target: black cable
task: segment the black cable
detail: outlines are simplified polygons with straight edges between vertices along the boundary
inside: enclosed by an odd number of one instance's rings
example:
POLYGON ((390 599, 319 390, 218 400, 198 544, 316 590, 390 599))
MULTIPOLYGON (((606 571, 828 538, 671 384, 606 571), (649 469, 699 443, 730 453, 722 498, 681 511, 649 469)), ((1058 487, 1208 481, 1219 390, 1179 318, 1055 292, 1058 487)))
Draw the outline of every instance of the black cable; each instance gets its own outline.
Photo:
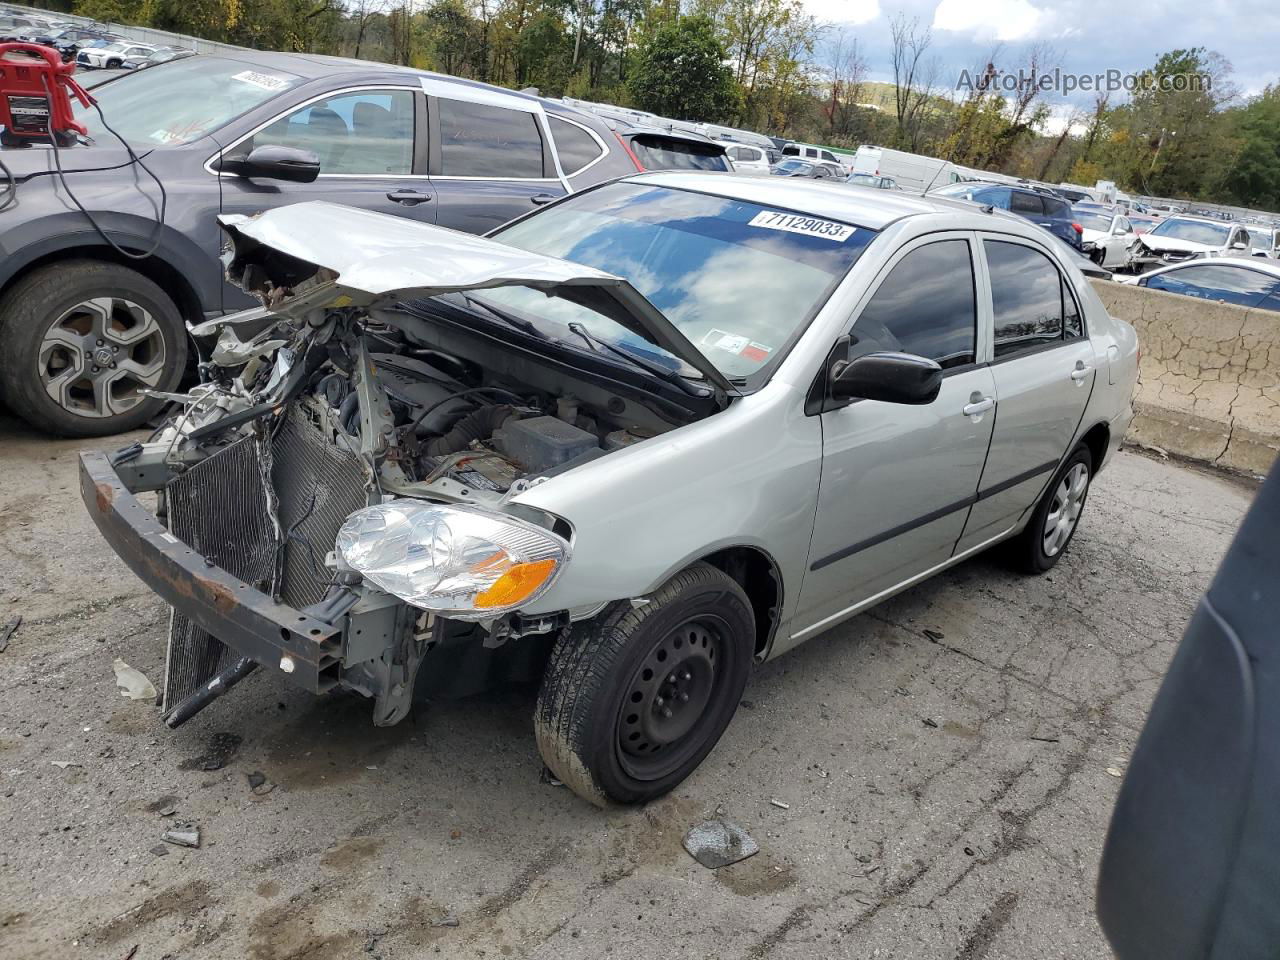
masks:
POLYGON ((11 170, 0 159, 0 169, 4 173, 7 183, 3 200, 0 200, 0 212, 3 212, 16 203, 17 195, 17 182, 11 170))
POLYGON ((134 253, 124 249, 111 238, 72 192, 60 162, 60 151, 57 134, 52 127, 54 94, 47 74, 42 74, 42 81, 49 97, 50 117, 47 129, 52 147, 58 176, 64 190, 77 208, 84 214, 97 233, 117 252, 128 259, 139 260, 146 259, 153 255, 160 245, 167 208, 167 193, 161 180, 142 160, 134 151, 130 144, 108 124, 98 102, 90 95, 90 101, 97 111, 104 127, 120 141, 132 161, 144 170, 157 183, 161 198, 160 209, 151 249, 144 253, 134 253))

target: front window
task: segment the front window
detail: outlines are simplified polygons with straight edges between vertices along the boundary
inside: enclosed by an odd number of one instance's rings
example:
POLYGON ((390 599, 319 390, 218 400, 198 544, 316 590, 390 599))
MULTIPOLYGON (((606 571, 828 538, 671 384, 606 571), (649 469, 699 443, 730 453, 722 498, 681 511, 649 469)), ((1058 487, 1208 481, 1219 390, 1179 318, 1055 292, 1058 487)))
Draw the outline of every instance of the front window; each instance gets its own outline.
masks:
POLYGON ((1112 218, 1101 214, 1086 212, 1082 212, 1078 210, 1073 212, 1075 219, 1086 229, 1104 232, 1109 232, 1112 224, 1112 218))
POLYGON ((286 146, 313 152, 320 159, 320 174, 373 175, 406 175, 411 173, 414 138, 414 94, 407 90, 366 90, 335 95, 308 105, 278 120, 259 132, 240 149, 246 151, 264 145, 286 146))
MULTIPOLYGON (((494 237, 512 246, 588 265, 627 279, 727 377, 744 379, 762 370, 791 343, 877 233, 871 230, 738 200, 673 189, 620 182, 587 192, 501 230, 494 237)), ((543 332, 576 347, 582 345, 567 325, 575 320, 596 337, 653 354, 657 349, 619 324, 581 306, 521 286, 484 291, 483 298, 532 320, 543 332)), ((662 353, 673 369, 678 362, 662 353)))
POLYGON ((1228 225, 1188 219, 1170 218, 1150 231, 1150 235, 1182 240, 1217 247, 1226 245, 1230 230, 1228 225))
MULTIPOLYGON (((203 56, 183 59, 124 77, 94 89, 94 94, 114 130, 133 146, 177 145, 193 142, 301 82, 299 77, 274 68, 250 68, 242 61, 203 56)), ((96 109, 83 107, 73 100, 77 119, 88 128, 90 138, 99 142, 113 142, 115 137, 103 127, 96 109)))

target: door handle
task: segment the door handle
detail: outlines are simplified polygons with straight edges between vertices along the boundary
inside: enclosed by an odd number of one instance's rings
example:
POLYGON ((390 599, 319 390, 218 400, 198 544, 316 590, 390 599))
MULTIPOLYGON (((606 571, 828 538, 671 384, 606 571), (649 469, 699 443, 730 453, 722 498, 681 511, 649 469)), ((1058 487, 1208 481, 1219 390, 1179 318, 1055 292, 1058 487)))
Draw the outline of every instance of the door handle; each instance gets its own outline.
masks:
POLYGON ((994 408, 995 404, 994 398, 984 396, 977 400, 973 400, 962 407, 962 413, 967 416, 978 416, 994 408))
POLYGON ((529 197, 531 203, 541 206, 552 202, 557 198, 548 194, 540 194, 529 197))
POLYGON ((1093 367, 1084 363, 1083 361, 1077 361, 1076 367, 1071 371, 1070 376, 1073 381, 1080 382, 1084 381, 1092 371, 1093 367))
POLYGON ((405 205, 416 205, 433 199, 432 194, 426 192, 414 190, 389 191, 386 195, 388 199, 405 205))

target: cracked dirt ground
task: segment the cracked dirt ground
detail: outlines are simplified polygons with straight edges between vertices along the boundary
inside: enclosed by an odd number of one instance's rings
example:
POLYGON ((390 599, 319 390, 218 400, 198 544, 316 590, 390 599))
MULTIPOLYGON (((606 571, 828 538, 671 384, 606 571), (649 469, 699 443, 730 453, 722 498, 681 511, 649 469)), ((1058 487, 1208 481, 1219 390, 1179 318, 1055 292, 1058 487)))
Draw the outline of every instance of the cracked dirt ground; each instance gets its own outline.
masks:
POLYGON ((1124 452, 1098 481, 1069 554, 1047 578, 1020 579, 985 557, 966 563, 757 670, 734 724, 700 771, 668 798, 642 809, 601 813, 540 779, 527 691, 431 705, 395 729, 370 727, 368 704, 353 698, 313 699, 263 672, 175 733, 163 728, 154 707, 118 695, 110 664, 118 656, 160 682, 166 612, 100 542, 77 498, 73 442, 48 442, 0 420, 0 620, 25 617, 0 661, 0 958, 92 958, 199 958, 334 960, 359 957, 716 958, 1107 958, 1091 906, 1096 867, 1118 781, 1105 769, 1124 764, 1175 644, 1251 497, 1251 489, 1210 474, 1124 452), (751 860, 713 873, 698 866, 679 846, 685 829, 718 809, 750 830, 763 851, 751 860), (154 855, 162 830, 175 820, 199 824, 203 847, 154 855), (214 737, 238 746, 222 770, 200 769, 214 737), (250 792, 246 775, 259 770, 275 788, 262 797, 250 792))

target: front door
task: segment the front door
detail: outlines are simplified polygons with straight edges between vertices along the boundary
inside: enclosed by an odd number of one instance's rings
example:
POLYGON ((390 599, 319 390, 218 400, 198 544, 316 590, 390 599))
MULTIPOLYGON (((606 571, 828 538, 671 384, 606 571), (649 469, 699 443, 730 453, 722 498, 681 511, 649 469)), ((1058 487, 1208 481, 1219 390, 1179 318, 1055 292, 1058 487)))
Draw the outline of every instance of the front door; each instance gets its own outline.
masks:
POLYGON ((822 412, 823 459, 816 519, 797 617, 797 640, 835 623, 856 606, 949 559, 960 536, 978 484, 992 429, 994 390, 990 369, 976 363, 980 356, 973 237, 967 233, 934 234, 908 244, 886 268, 878 285, 861 307, 850 330, 849 358, 876 351, 899 351, 937 360, 946 372, 941 390, 934 402, 916 407, 860 399, 822 412))
POLYGON ((1008 530, 1035 501, 1066 454, 1082 418, 1094 384, 1098 360, 1084 326, 1078 297, 1069 281, 1047 253, 1029 241, 1007 236, 984 236, 982 244, 989 276, 994 334, 991 372, 995 381, 995 426, 978 496, 958 549, 968 549, 1008 530))

